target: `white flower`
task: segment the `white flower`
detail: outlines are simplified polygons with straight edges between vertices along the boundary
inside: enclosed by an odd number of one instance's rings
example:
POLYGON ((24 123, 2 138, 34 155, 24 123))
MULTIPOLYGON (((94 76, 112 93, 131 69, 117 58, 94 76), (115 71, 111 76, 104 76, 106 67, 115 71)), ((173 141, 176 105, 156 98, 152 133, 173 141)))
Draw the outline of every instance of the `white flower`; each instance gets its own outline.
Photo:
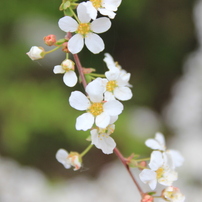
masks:
POLYGON ((115 126, 114 124, 110 124, 105 128, 100 128, 94 129, 90 131, 91 134, 92 144, 94 144, 97 148, 102 150, 104 154, 109 154, 113 153, 113 151, 116 146, 116 144, 114 140, 109 136, 114 132, 115 126))
POLYGON ((173 169, 176 167, 177 167, 181 166, 184 161, 184 159, 180 153, 178 151, 174 150, 166 150, 165 141, 165 139, 162 133, 157 132, 154 139, 151 138, 151 139, 146 140, 145 144, 150 148, 155 150, 159 150, 165 153, 166 157, 169 162, 170 167, 173 169))
POLYGON ((102 79, 105 84, 105 100, 115 99, 116 98, 123 101, 128 100, 132 98, 132 92, 129 87, 131 87, 131 85, 129 83, 130 77, 131 75, 121 68, 121 66, 116 62, 115 62, 110 54, 106 53, 104 59, 105 62, 109 70, 105 73, 106 79, 102 79))
POLYGON ((170 168, 168 164, 167 165, 166 157, 162 152, 158 151, 154 151, 151 153, 151 157, 149 165, 150 169, 145 169, 139 174, 140 180, 149 185, 152 190, 153 190, 156 188, 157 182, 158 182, 163 185, 167 186, 171 186, 174 180, 175 181, 176 181, 178 177, 176 172, 170 168))
POLYGON ((87 11, 92 19, 96 19, 98 10, 102 15, 103 15, 107 16, 112 19, 114 18, 116 14, 113 12, 118 10, 117 9, 121 3, 122 0, 91 0, 85 3, 86 5, 87 11))
POLYGON ((81 160, 79 154, 76 152, 70 152, 70 155, 66 150, 62 149, 59 149, 56 154, 56 158, 58 161, 59 162, 67 169, 69 169, 72 165, 74 168, 74 170, 76 170, 80 169, 81 165, 81 160))
POLYGON ((162 195, 166 201, 173 202, 184 202, 185 200, 185 196, 180 192, 179 188, 171 186, 167 187, 167 188, 163 190, 162 195))
POLYGON ((115 100, 111 100, 107 102, 103 100, 103 95, 104 89, 102 85, 101 86, 99 81, 98 83, 95 79, 87 85, 86 90, 88 97, 86 96, 82 93, 78 91, 76 91, 72 92, 69 99, 70 105, 72 107, 76 109, 81 111, 86 110, 87 112, 78 117, 76 121, 76 129, 79 130, 83 130, 85 131, 93 127, 94 122, 98 127, 102 128, 106 128, 110 123, 112 119, 122 113, 123 107, 123 106, 119 101, 115 100))
POLYGON ((81 21, 79 23, 74 19, 72 17, 66 16, 60 19, 58 23, 60 28, 60 29, 66 32, 76 32, 76 34, 69 39, 68 44, 68 48, 71 53, 75 54, 81 51, 85 43, 86 47, 92 52, 96 54, 104 50, 104 43, 102 39, 96 34, 94 33, 102 33, 106 31, 111 27, 111 23, 109 19, 105 17, 102 17, 95 20, 90 23, 91 18, 90 17, 87 12, 85 7, 84 3, 80 3, 77 8, 77 12, 79 21, 81 21))
POLYGON ((41 59, 45 56, 43 55, 45 51, 44 50, 42 47, 32 46, 29 52, 25 53, 33 60, 36 60, 41 59))
POLYGON ((78 80, 78 79, 75 72, 74 71, 74 62, 68 59, 67 59, 63 61, 61 65, 56 65, 53 70, 54 73, 57 74, 64 74, 63 79, 64 83, 68 86, 71 87, 75 86, 78 80))
POLYGON ((107 71, 105 74, 106 78, 105 81, 106 92, 104 93, 105 97, 105 100, 115 99, 116 98, 123 101, 128 100, 132 98, 132 92, 128 86, 128 82, 130 77, 128 77, 128 80, 125 80, 125 76, 121 73, 121 71, 117 69, 116 71, 107 71))

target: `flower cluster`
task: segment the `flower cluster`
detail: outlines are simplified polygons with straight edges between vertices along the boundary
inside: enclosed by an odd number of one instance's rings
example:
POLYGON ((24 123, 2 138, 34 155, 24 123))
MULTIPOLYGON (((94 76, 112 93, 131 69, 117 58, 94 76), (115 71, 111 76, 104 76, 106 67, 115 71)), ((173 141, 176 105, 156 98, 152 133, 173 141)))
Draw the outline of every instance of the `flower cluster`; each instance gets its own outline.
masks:
MULTIPOLYGON (((163 134, 158 132, 156 134, 154 139, 150 139, 146 140, 145 145, 154 150, 152 152, 150 157, 150 161, 148 165, 149 167, 142 170, 142 171, 139 175, 141 181, 149 185, 152 190, 156 189, 157 183, 157 182, 162 185, 166 186, 171 187, 174 181, 178 180, 178 175, 175 169, 177 167, 181 166, 184 160, 182 156, 178 151, 174 150, 166 150, 165 141, 163 134)), ((163 195, 164 195, 165 198, 167 195, 171 195, 172 194, 168 194, 168 190, 171 190, 171 188, 167 188, 163 195)), ((177 202, 181 202, 181 200, 177 200, 175 201, 177 202)), ((173 192, 177 190, 172 188, 173 192)), ((169 201, 174 201, 176 200, 173 200, 169 199, 169 201)), ((173 195, 178 195, 176 194, 172 193, 173 195)), ((167 199, 168 200, 168 196, 167 199)))
MULTIPOLYGON (((87 95, 86 95, 79 91, 73 91, 70 96, 69 100, 70 106, 80 111, 86 111, 76 119, 76 129, 86 131, 90 129, 92 144, 103 151, 103 153, 108 154, 112 153, 116 145, 115 141, 109 136, 114 132, 115 128, 114 122, 118 119, 118 115, 122 113, 123 109, 123 105, 119 100, 128 100, 132 97, 132 93, 128 86, 130 86, 128 82, 129 82, 130 74, 125 71, 119 69, 114 65, 115 70, 106 72, 105 75, 109 73, 112 75, 109 80, 99 77, 95 79, 88 84, 85 89, 87 95), (106 94, 110 92, 110 96, 106 94), (118 100, 115 98, 120 98, 118 100)), ((111 57, 108 53, 107 55, 111 57)))

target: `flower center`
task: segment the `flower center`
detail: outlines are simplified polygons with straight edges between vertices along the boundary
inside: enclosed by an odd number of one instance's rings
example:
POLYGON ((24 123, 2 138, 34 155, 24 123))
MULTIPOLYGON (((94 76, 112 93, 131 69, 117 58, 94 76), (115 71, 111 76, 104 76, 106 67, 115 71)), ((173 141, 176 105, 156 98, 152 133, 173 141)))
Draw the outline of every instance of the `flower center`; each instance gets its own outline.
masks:
POLYGON ((103 107, 102 103, 94 103, 90 106, 89 111, 89 112, 95 116, 100 115, 103 111, 103 107))
POLYGON ((95 8, 97 9, 101 7, 102 0, 90 0, 95 8))
POLYGON ((117 88, 117 84, 115 80, 111 80, 110 82, 109 80, 106 86, 106 90, 112 92, 115 88, 116 86, 117 88))
POLYGON ((88 34, 90 31, 90 24, 88 23, 80 23, 78 27, 77 31, 79 34, 84 35, 88 34))
POLYGON ((160 167, 156 172, 157 174, 157 179, 159 179, 163 176, 164 172, 164 168, 160 167))

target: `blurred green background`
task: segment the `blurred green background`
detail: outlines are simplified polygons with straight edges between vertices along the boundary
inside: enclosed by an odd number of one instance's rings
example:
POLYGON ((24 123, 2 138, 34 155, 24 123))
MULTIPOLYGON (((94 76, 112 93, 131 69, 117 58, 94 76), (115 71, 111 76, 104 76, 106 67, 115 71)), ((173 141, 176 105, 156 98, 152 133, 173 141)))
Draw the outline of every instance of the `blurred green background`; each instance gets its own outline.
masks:
MULTIPOLYGON (((55 153, 60 148, 82 152, 89 143, 85 141, 89 133, 75 130, 75 118, 82 113, 73 109, 69 106, 68 99, 71 89, 65 86, 62 81, 62 75, 53 75, 53 66, 60 64, 65 57, 64 53, 58 51, 38 61, 31 61, 26 54, 32 45, 41 46, 48 49, 43 43, 43 37, 49 34, 56 34, 59 38, 65 35, 57 26, 58 19, 64 15, 58 9, 61 2, 56 0, 30 1, 21 0, 5 1, 1 2, 0 23, 0 56, 1 60, 0 77, 0 154, 15 159, 24 165, 30 165, 38 168, 45 172, 48 176, 53 177, 59 174, 74 176, 74 171, 67 172, 55 159, 55 153)), ((119 8, 116 18, 112 22, 112 28, 106 33, 100 34, 106 45, 106 49, 122 67, 132 74, 131 79, 132 88, 134 95, 133 99, 124 103, 126 109, 120 117, 115 134, 113 135, 120 149, 125 155, 129 155, 133 152, 145 154, 144 139, 140 139, 140 134, 130 134, 125 126, 128 121, 128 113, 133 109, 139 106, 146 106, 159 113, 170 98, 170 89, 174 81, 181 75, 183 62, 188 53, 196 48, 195 30, 192 19, 194 0, 171 0, 167 1, 157 0, 124 0, 119 8)), ((116 159, 115 155, 104 155, 100 150, 93 148, 84 158, 85 175, 95 176, 105 163, 116 159)), ((103 60, 104 52, 94 55, 85 49, 79 54, 83 66, 97 68, 100 74, 107 70, 103 60)), ((166 127, 162 122, 162 132, 167 131, 166 127)), ((72 89, 82 89, 79 84, 72 89)), ((155 136, 151 132, 151 137, 155 136)))

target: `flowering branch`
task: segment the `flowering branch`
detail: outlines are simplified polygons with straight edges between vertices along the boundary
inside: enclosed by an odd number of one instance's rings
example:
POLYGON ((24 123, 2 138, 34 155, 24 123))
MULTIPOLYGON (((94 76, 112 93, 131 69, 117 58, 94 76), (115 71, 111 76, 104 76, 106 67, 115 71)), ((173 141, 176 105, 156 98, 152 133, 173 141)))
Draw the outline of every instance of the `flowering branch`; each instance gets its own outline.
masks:
POLYGON ((117 9, 121 3, 121 0, 112 0, 99 1, 92 0, 76 4, 77 0, 63 0, 59 9, 64 11, 65 16, 60 19, 58 23, 60 29, 66 33, 65 39, 56 40, 56 35, 47 35, 44 39, 45 44, 49 46, 57 46, 50 51, 46 51, 41 47, 33 46, 27 54, 33 60, 41 59, 46 55, 60 48, 66 53, 66 59, 59 65, 54 66, 53 71, 56 74, 63 74, 63 81, 67 87, 74 87, 80 79, 86 93, 75 91, 71 92, 69 99, 70 106, 80 111, 86 111, 77 118, 75 126, 76 130, 81 130, 85 131, 89 130, 90 136, 86 139, 92 142, 81 154, 73 151, 69 153, 64 149, 59 149, 56 154, 56 159, 68 169, 72 167, 76 170, 80 169, 82 165, 82 157, 87 154, 94 145, 105 154, 110 154, 114 152, 121 161, 135 184, 141 196, 141 202, 153 202, 155 198, 160 197, 170 202, 184 202, 185 198, 178 189, 171 184, 179 178, 175 168, 181 166, 184 160, 180 153, 175 150, 166 150, 164 135, 160 133, 156 133, 155 138, 146 140, 145 144, 153 150, 149 158, 139 158, 139 156, 132 154, 126 159, 118 149, 114 140, 111 136, 115 130, 115 123, 119 115, 123 112, 124 107, 121 101, 126 101, 131 99, 133 95, 131 89, 132 85, 129 84, 130 74, 125 70, 116 62, 115 62, 110 54, 106 53, 104 59, 108 69, 104 74, 92 73, 96 70, 92 68, 84 68, 81 64, 78 54, 85 45, 92 53, 97 54, 104 50, 105 46, 103 40, 98 34, 105 32, 111 27, 111 19, 114 19, 117 9), (153 196, 154 192, 145 193, 133 175, 131 171, 130 167, 135 167, 141 170, 139 177, 142 182, 149 185, 151 190, 155 190, 158 183, 167 187, 162 192, 160 196, 153 196), (74 62, 69 59, 69 53, 73 55, 74 62), (97 18, 98 12, 105 17, 97 18), (78 71, 78 78, 75 70, 75 64, 78 71))

